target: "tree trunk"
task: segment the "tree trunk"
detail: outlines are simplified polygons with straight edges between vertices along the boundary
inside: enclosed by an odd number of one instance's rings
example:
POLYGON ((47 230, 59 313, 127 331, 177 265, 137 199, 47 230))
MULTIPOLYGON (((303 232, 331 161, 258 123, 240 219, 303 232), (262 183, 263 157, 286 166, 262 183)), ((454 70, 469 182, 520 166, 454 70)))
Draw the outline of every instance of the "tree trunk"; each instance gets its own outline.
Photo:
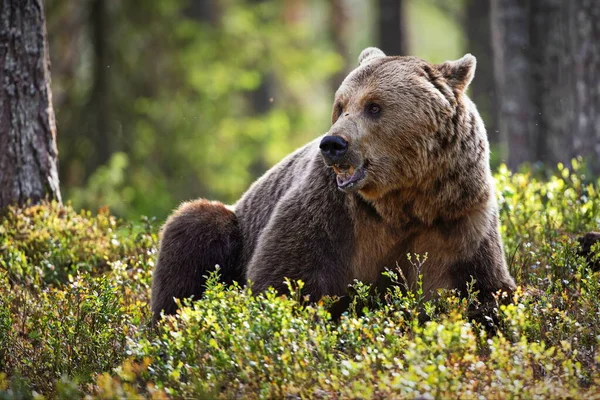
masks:
MULTIPOLYGON (((249 115, 256 117, 264 117, 273 109, 274 81, 274 76, 270 69, 263 69, 264 66, 257 67, 261 76, 259 86, 255 89, 248 93, 247 98, 249 109, 249 115)), ((260 176, 270 167, 264 157, 266 144, 262 143, 258 148, 259 152, 250 164, 249 169, 251 174, 256 177, 260 176)), ((248 4, 254 6, 259 5, 266 0, 247 0, 248 4)), ((268 50, 264 57, 270 57, 268 50)), ((259 18, 265 23, 264 17, 259 18)), ((296 8, 302 4, 295 4, 296 8)), ((303 3, 297 0, 296 3, 303 3)))
POLYGON ((356 64, 350 58, 348 46, 348 30, 349 22, 347 7, 348 7, 344 0, 330 0, 330 34, 335 50, 344 60, 344 67, 330 78, 330 86, 332 90, 332 93, 335 93, 349 72, 349 66, 353 66, 356 64))
POLYGON ((92 0, 91 4, 90 17, 91 38, 93 54, 93 84, 88 106, 88 113, 90 117, 89 135, 94 149, 86 161, 87 165, 86 169, 88 177, 99 167, 107 163, 116 147, 117 138, 115 136, 115 132, 111 131, 110 88, 109 70, 110 66, 109 58, 108 27, 107 9, 105 0, 92 0))
POLYGON ((0 71, 1 92, 0 101, 0 209, 12 203, 22 204, 29 200, 36 203, 45 198, 61 200, 57 168, 56 129, 51 98, 49 60, 42 0, 0 0, 0 57, 2 64, 0 71))
POLYGON ((378 0, 378 21, 377 25, 379 30, 379 48, 387 55, 406 55, 406 44, 405 46, 406 36, 404 30, 405 26, 403 16, 403 0, 378 0))
POLYGON ((509 144, 509 154, 507 162, 510 168, 515 168, 524 162, 534 160, 537 143, 537 130, 534 122, 535 118, 535 112, 531 89, 531 71, 529 27, 529 10, 528 1, 518 0, 492 0, 491 14, 492 18, 492 30, 496 83, 498 90, 500 106, 499 115, 499 125, 500 133, 509 144))
POLYGON ((215 23, 219 18, 219 9, 217 0, 192 0, 188 2, 187 6, 184 10, 184 15, 192 19, 193 19, 209 23, 215 23))
POLYGON ((497 79, 501 98, 500 130, 507 135, 509 147, 509 166, 513 168, 524 162, 543 161, 551 165, 560 162, 568 162, 572 158, 579 155, 586 157, 593 172, 600 173, 600 24, 600 2, 593 0, 564 1, 560 0, 493 0, 492 5, 494 45, 497 79))
POLYGON ((576 0, 572 1, 552 0, 532 1, 532 41, 534 45, 534 91, 538 109, 539 142, 538 159, 554 164, 558 162, 569 162, 573 157, 581 155, 586 158, 595 173, 600 173, 600 3, 596 0, 576 0))
MULTIPOLYGON (((273 74, 269 71, 261 71, 261 80, 259 85, 256 89, 249 93, 249 102, 252 115, 263 115, 269 112, 272 108, 272 104, 271 100, 273 95, 273 74)), ((264 2, 266 0, 248 0, 248 3, 252 5, 258 5, 264 2)), ((266 169, 266 165, 260 165, 258 169, 266 169)), ((261 173, 265 171, 264 170, 259 172, 261 173)))
POLYGON ((492 145, 497 145, 501 143, 497 122, 497 110, 498 106, 494 70, 491 31, 491 5, 489 0, 467 0, 465 12, 461 21, 465 29, 467 45, 467 51, 473 54, 477 59, 476 77, 470 86, 470 93, 485 122, 489 140, 492 145))

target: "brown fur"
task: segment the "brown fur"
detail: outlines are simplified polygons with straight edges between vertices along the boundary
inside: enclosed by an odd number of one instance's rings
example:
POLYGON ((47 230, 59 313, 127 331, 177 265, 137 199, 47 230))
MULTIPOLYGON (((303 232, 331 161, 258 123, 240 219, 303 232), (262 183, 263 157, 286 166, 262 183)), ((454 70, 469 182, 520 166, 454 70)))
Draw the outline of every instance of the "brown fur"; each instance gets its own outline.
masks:
POLYGON ((600 241, 600 232, 589 232, 582 236, 577 239, 579 241, 580 247, 579 255, 585 257, 588 265, 594 271, 600 271, 600 259, 595 258, 592 249, 593 245, 600 241))
POLYGON ((182 206, 165 225, 153 288, 153 311, 173 312, 171 297, 200 296, 203 282, 199 277, 215 263, 229 265, 223 271, 225 280, 248 278, 256 291, 272 286, 281 292, 285 291, 284 278, 299 279, 305 281, 305 291, 314 301, 325 295, 345 295, 348 284, 355 279, 375 283, 384 268, 399 265, 413 284, 416 276, 406 258, 407 253, 429 254, 422 271, 425 291, 429 295, 439 288, 457 288, 464 291, 472 276, 483 299, 498 290, 513 290, 514 283, 506 268, 498 226, 497 208, 489 165, 489 150, 483 121, 464 92, 474 75, 475 59, 470 54, 460 60, 434 65, 413 57, 385 57, 379 49, 369 48, 361 54, 359 67, 347 77, 336 94, 329 135, 344 137, 349 149, 338 163, 324 162, 319 150, 319 138, 294 152, 256 181, 230 212, 221 205, 202 200, 182 206), (335 174, 345 177, 363 167, 366 175, 352 187, 338 190, 335 174), (378 113, 371 112, 373 103, 377 105, 378 113))
POLYGON ((153 276, 152 293, 152 308, 154 321, 158 318, 161 311, 171 315, 176 309, 175 298, 201 297, 206 276, 219 264, 222 276, 226 282, 230 283, 243 277, 240 260, 242 242, 235 214, 220 203, 202 199, 182 204, 166 222, 161 232, 159 256, 153 276))

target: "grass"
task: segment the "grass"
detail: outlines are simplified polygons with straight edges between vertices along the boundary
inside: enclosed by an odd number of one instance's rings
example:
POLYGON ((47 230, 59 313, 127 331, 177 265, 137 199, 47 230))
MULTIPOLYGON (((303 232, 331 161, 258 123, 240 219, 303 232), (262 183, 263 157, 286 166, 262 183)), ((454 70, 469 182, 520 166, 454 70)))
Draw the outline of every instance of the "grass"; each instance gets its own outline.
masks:
MULTIPOLYGON (((305 305, 299 283, 291 283, 289 296, 277 296, 271 291, 254 296, 250 287, 225 287, 212 275, 204 300, 185 306, 178 315, 166 319, 155 329, 150 328, 149 295, 157 243, 157 224, 147 219, 133 223, 116 219, 103 209, 96 215, 54 203, 22 208, 9 208, 0 220, 0 399, 45 398, 169 398, 414 398, 425 393, 435 398, 600 398, 600 276, 578 254, 576 235, 600 228, 600 181, 588 181, 577 159, 569 169, 561 165, 550 177, 541 179, 531 172, 512 173, 502 166, 496 176, 505 249, 510 268, 520 287, 508 303, 498 306, 495 335, 467 316, 473 298, 461 299, 447 291, 434 301, 425 302, 419 292, 406 294, 392 288, 375 308, 359 310, 354 307, 336 323, 330 321, 324 304, 305 305)), ((357 300, 369 292, 363 284, 355 284, 357 300)))

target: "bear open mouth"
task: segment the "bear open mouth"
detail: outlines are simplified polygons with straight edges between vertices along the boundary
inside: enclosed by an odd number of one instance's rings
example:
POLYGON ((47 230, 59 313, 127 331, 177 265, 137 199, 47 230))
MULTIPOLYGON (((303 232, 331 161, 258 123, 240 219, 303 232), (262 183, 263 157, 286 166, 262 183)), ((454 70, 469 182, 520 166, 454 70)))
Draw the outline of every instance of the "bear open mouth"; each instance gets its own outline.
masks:
POLYGON ((337 185, 339 189, 350 189, 353 187, 365 177, 365 167, 363 166, 356 168, 352 166, 347 166, 335 164, 332 167, 336 175, 336 179, 337 185))

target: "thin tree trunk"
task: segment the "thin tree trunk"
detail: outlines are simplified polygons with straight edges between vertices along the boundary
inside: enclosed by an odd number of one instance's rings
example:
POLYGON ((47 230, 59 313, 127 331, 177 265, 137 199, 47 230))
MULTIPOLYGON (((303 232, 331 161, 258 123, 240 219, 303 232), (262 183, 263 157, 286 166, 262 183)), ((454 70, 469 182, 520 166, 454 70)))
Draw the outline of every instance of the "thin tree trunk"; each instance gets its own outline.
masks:
MULTIPOLYGON (((254 115, 262 115, 268 113, 272 108, 271 100, 273 95, 273 77, 271 71, 262 71, 260 85, 256 89, 249 93, 249 100, 251 113, 254 115)), ((248 3, 252 5, 257 5, 264 2, 266 0, 248 0, 248 3)), ((258 167, 259 172, 262 173, 268 167, 261 161, 258 167)))
MULTIPOLYGON (((269 70, 258 70, 261 74, 260 83, 256 89, 248 93, 247 97, 250 115, 257 117, 264 117, 273 109, 274 79, 273 73, 269 70)), ((252 176, 257 177, 263 174, 267 170, 269 166, 264 157, 265 151, 264 152, 265 143, 260 145, 260 151, 250 164, 249 169, 252 176)), ((248 4, 253 5, 259 5, 266 0, 247 0, 248 4)), ((302 3, 297 0, 295 3, 302 3)), ((268 53, 264 56, 269 57, 268 53)), ((300 5, 296 4, 296 8, 300 5)), ((266 23, 269 21, 262 21, 266 23)))
POLYGON ((509 145, 509 154, 507 162, 510 168, 515 168, 524 162, 534 160, 538 133, 535 123, 535 110, 531 89, 532 85, 530 72, 532 68, 530 57, 529 17, 529 8, 528 1, 518 0, 492 0, 491 6, 494 59, 500 106, 499 115, 499 130, 509 145))
POLYGON ((91 174, 100 166, 107 162, 115 148, 117 140, 114 136, 115 132, 111 131, 110 94, 109 64, 107 35, 108 31, 107 9, 105 0, 92 0, 90 16, 91 37, 94 62, 94 70, 93 85, 89 105, 89 113, 91 117, 89 131, 94 150, 88 159, 87 174, 91 174))
POLYGON ((470 86, 470 93, 485 122, 490 143, 497 146, 501 141, 497 125, 497 110, 498 106, 494 70, 491 30, 491 5, 489 0, 468 0, 462 21, 466 33, 467 51, 473 54, 477 59, 476 77, 470 86))
POLYGON ((349 66, 353 66, 356 64, 350 60, 347 38, 347 32, 349 21, 347 7, 344 0, 330 0, 330 33, 333 44, 336 51, 344 60, 344 68, 330 78, 330 84, 333 94, 337 90, 349 71, 349 66))
POLYGON ((387 55, 406 55, 406 40, 403 7, 403 0, 378 0, 378 15, 379 41, 379 48, 387 55))
POLYGON ((16 203, 22 204, 28 201, 37 202, 45 198, 61 200, 57 168, 56 130, 51 98, 49 60, 43 6, 42 0, 0 0, 0 59, 3 63, 0 72, 0 208, 16 203))
POLYGON ((208 23, 215 23, 219 18, 219 9, 217 0, 192 0, 188 2, 187 6, 184 10, 184 15, 190 18, 208 23))

